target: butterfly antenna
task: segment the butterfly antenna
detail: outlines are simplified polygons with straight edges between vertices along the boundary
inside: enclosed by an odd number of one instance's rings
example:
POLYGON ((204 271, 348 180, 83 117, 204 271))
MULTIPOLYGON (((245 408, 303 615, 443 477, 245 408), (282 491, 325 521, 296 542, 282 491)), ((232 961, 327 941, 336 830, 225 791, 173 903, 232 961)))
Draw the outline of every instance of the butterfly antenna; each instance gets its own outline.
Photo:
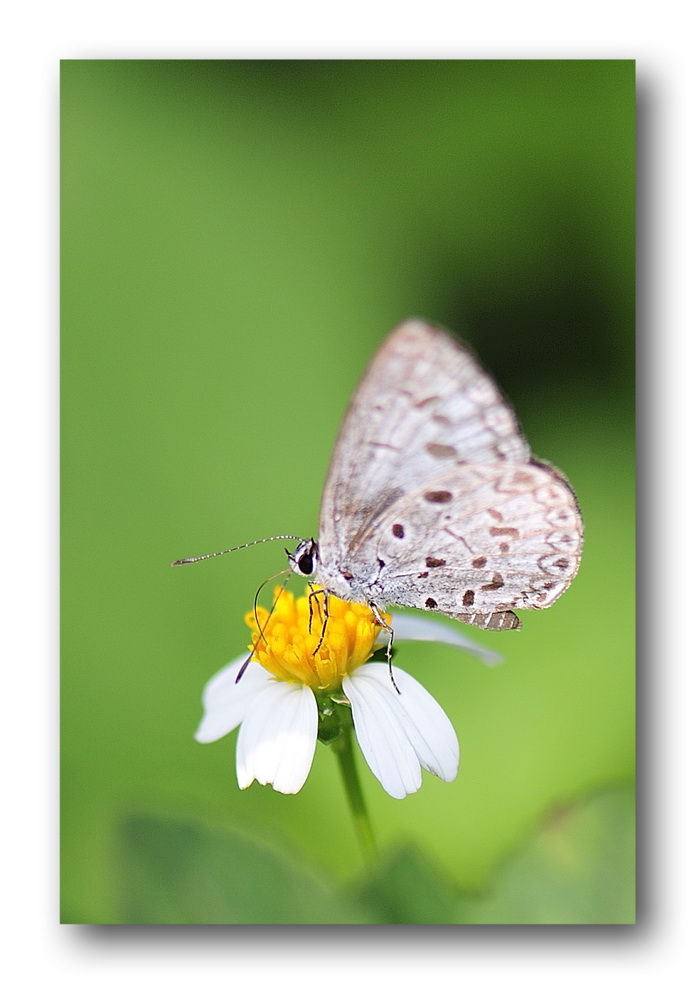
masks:
MULTIPOLYGON (((280 595, 284 591, 292 572, 291 569, 287 569, 270 576, 265 579, 257 589, 254 599, 253 608, 255 620, 259 631, 260 638, 266 641, 264 632, 277 605, 280 595), (273 602, 263 626, 261 626, 258 616, 257 604, 260 592, 269 582, 275 578, 284 575, 286 575, 285 579, 281 586, 280 591, 273 602)), ((238 672, 235 683, 240 681, 248 666, 255 654, 257 645, 259 640, 257 640, 250 654, 238 672)))
POLYGON ((201 556, 182 558, 171 563, 172 567, 196 563, 208 559, 230 553, 253 545, 285 539, 290 539, 299 542, 303 539, 287 534, 269 537, 253 541, 220 551, 201 556))
POLYGON ((254 616, 261 636, 265 642, 264 630, 277 605, 279 599, 279 595, 274 599, 263 627, 261 627, 258 617, 257 606, 260 593, 265 586, 276 577, 286 575, 285 579, 281 586, 280 594, 283 592, 291 575, 292 571, 288 568, 273 575, 265 579, 258 588, 255 594, 253 605, 254 616))

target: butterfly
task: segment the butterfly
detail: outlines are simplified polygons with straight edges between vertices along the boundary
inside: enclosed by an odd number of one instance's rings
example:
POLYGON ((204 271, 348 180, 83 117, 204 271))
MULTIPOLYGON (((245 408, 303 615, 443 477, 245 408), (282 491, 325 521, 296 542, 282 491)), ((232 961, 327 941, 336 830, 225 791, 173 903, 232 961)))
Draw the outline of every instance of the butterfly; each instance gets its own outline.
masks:
POLYGON ((573 489, 556 468, 533 457, 514 415, 494 383, 468 349, 443 330, 413 318, 395 327, 377 352, 354 393, 335 445, 321 501, 318 539, 304 539, 288 557, 291 569, 317 583, 325 592, 370 606, 376 615, 391 606, 433 611, 485 630, 519 629, 521 623, 513 609, 542 609, 550 607, 569 586, 579 567, 583 538, 582 518, 573 489))

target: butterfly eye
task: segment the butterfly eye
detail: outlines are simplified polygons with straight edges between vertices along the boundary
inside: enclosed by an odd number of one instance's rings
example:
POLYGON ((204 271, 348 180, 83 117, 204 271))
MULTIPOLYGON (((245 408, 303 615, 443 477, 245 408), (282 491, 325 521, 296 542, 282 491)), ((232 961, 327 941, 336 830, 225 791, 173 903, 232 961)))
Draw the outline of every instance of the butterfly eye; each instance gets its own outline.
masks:
POLYGON ((310 577, 315 573, 318 562, 318 550, 316 542, 312 539, 301 541, 294 553, 288 553, 290 566, 294 572, 303 576, 310 577))

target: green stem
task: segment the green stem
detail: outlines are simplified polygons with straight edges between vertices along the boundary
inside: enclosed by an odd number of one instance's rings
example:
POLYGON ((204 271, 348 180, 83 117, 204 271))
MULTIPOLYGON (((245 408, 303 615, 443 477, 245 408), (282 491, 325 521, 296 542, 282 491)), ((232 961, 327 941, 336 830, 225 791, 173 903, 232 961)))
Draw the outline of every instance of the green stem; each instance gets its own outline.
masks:
POLYGON ((375 839, 367 811, 356 767, 352 728, 343 730, 341 735, 331 744, 338 758, 343 782, 352 814, 358 838, 366 863, 371 866, 377 859, 378 854, 375 839))

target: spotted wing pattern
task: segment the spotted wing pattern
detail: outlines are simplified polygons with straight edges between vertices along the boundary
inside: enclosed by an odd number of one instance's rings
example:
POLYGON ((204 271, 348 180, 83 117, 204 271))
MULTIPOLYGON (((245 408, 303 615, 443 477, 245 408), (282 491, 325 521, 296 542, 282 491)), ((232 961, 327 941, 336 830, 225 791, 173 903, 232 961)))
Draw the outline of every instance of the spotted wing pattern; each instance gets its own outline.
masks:
POLYGON ((520 622, 509 608, 547 608, 570 583, 578 567, 582 541, 581 517, 571 487, 551 466, 535 461, 512 413, 493 382, 467 350, 444 332, 420 321, 407 321, 393 331, 374 357, 350 404, 337 441, 324 490, 320 517, 318 582, 337 595, 369 601, 382 608, 392 604, 438 611, 485 628, 516 628, 520 622))

